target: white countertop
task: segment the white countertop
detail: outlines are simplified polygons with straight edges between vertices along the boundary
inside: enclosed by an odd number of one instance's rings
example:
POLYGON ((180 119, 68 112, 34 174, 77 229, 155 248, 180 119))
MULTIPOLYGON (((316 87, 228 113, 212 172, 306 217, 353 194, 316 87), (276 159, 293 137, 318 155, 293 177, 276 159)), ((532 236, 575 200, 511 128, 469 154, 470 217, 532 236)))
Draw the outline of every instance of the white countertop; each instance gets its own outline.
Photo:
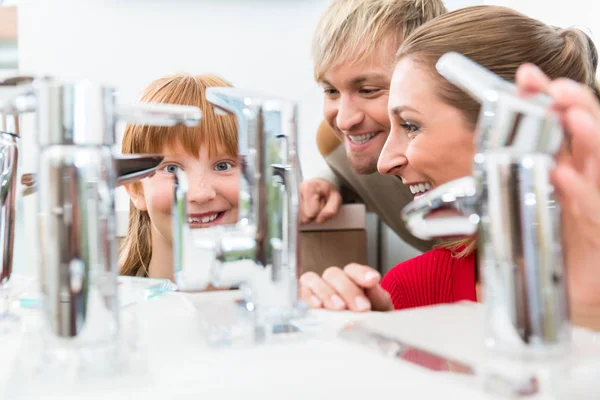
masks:
MULTIPOLYGON (((200 317, 194 304, 200 302, 218 307, 228 304, 236 296, 236 292, 212 292, 200 294, 171 293, 126 308, 137 317, 140 353, 145 361, 138 363, 141 371, 102 381, 73 387, 50 388, 13 368, 15 360, 21 359, 27 353, 26 336, 16 333, 0 336, 0 395, 10 385, 26 387, 31 391, 30 399, 109 399, 114 400, 146 397, 168 399, 200 399, 202 395, 219 398, 345 399, 387 398, 420 399, 437 399, 442 398, 483 400, 497 398, 482 393, 473 377, 459 374, 431 371, 414 364, 384 356, 372 350, 338 338, 338 330, 349 322, 375 317, 379 319, 388 317, 383 315, 311 311, 307 332, 262 345, 248 347, 236 346, 221 348, 211 348, 206 345, 200 329, 200 317)), ((398 323, 402 323, 392 315, 409 317, 413 337, 426 337, 430 327, 419 328, 414 317, 423 314, 430 321, 434 308, 422 314, 400 312, 388 314, 398 323)), ((437 346, 447 347, 450 340, 458 340, 468 345, 472 338, 467 335, 464 339, 444 337, 437 346)), ((457 313, 448 312, 450 306, 442 306, 437 314, 455 318, 457 313)), ((446 322, 443 317, 434 324, 441 333, 446 322)), ((468 361, 474 360, 472 353, 463 358, 468 361)), ((475 316, 471 323, 480 323, 475 316)), ((473 355, 480 351, 475 346, 473 355)))

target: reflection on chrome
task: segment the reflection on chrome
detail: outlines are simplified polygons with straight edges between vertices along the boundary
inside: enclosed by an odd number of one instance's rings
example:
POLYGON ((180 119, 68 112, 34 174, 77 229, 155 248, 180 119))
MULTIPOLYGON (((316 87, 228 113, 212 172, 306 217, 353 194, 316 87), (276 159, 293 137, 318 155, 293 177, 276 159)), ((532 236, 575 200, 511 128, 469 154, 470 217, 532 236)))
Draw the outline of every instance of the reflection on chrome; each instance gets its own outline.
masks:
POLYGON ((41 265, 41 284, 45 315, 52 333, 56 338, 67 339, 84 346, 92 343, 114 345, 118 334, 117 269, 115 231, 114 189, 119 183, 136 181, 152 173, 162 160, 162 155, 113 156, 111 147, 115 144, 115 124, 117 120, 170 126, 176 124, 198 124, 201 115, 199 108, 141 104, 126 106, 116 105, 114 89, 83 82, 68 84, 46 78, 36 80, 8 103, 4 109, 14 113, 37 112, 36 134, 39 153, 38 169, 35 175, 28 176, 27 183, 37 189, 39 218, 38 235, 41 265))
POLYGON ((402 213, 409 229, 421 238, 459 237, 477 233, 477 257, 481 280, 483 281, 487 314, 487 346, 500 353, 512 354, 518 358, 545 358, 563 354, 569 348, 570 328, 563 257, 560 238, 560 215, 549 173, 554 167, 554 155, 562 143, 563 131, 557 116, 548 108, 548 98, 543 96, 524 99, 518 96, 513 84, 505 81, 460 54, 451 53, 443 56, 438 63, 438 68, 443 76, 483 104, 476 131, 476 153, 473 164, 473 176, 461 178, 442 185, 406 206, 402 213))
POLYGON ((297 106, 292 102, 233 88, 207 88, 207 99, 222 113, 231 113, 236 117, 239 135, 239 151, 242 169, 240 188, 239 222, 234 226, 219 226, 202 229, 190 229, 187 220, 186 203, 187 179, 184 173, 178 173, 173 210, 174 254, 175 278, 180 291, 204 290, 209 287, 228 287, 240 285, 245 289, 244 306, 254 313, 256 339, 261 340, 266 331, 277 332, 287 331, 290 320, 301 315, 305 309, 298 296, 299 261, 298 256, 298 218, 300 171, 297 149, 297 106))

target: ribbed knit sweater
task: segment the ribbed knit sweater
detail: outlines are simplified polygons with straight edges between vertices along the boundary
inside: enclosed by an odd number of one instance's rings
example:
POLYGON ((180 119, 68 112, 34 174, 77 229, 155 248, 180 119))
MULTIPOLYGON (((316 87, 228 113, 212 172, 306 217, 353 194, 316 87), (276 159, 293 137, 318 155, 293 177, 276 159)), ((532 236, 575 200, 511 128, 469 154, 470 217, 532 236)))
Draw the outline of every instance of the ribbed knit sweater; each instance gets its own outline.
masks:
POLYGON ((475 254, 462 258, 455 258, 450 251, 445 249, 434 249, 421 255, 399 264, 390 270, 384 277, 381 283, 382 287, 390 293, 395 309, 401 309, 446 303, 451 303, 463 300, 476 301, 475 254))

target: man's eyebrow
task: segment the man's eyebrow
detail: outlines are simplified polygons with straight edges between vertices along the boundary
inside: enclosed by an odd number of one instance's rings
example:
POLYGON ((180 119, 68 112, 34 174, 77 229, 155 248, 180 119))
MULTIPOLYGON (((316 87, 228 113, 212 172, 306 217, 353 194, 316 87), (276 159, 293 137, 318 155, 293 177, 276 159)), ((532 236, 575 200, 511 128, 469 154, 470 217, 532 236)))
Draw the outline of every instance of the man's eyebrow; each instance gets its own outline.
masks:
MULTIPOLYGON (((360 75, 354 78, 350 82, 350 84, 356 86, 361 84, 367 81, 382 81, 384 82, 390 80, 384 74, 378 73, 374 73, 370 74, 366 74, 360 75)), ((319 80, 319 83, 329 86, 334 86, 327 79, 323 78, 319 80)))
POLYGON ((373 73, 371 74, 367 74, 358 76, 352 80, 352 84, 356 85, 364 83, 366 81, 371 80, 380 81, 384 81, 386 80, 386 76, 382 74, 378 73, 373 73))

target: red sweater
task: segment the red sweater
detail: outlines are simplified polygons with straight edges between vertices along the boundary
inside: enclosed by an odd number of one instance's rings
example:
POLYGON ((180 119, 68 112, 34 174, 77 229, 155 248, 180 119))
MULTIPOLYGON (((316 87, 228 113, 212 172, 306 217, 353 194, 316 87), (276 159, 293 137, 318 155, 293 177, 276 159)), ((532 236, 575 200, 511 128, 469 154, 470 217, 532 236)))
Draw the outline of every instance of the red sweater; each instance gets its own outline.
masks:
POLYGON ((475 253, 463 258, 454 258, 450 251, 445 249, 435 249, 399 264, 389 271, 382 280, 381 286, 390 293, 395 309, 411 308, 444 303, 451 303, 463 300, 476 301, 475 253))

